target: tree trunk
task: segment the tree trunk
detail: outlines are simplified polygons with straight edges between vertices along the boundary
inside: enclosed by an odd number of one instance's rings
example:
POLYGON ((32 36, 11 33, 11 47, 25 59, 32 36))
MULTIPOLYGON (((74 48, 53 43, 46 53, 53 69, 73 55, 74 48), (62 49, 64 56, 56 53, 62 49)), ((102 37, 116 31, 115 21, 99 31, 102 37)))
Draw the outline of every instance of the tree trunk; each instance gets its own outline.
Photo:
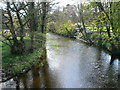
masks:
POLYGON ((10 4, 11 3, 7 2, 7 11, 9 16, 10 26, 10 31, 12 35, 13 41, 17 43, 18 42, 17 37, 15 33, 14 24, 13 26, 13 21, 11 13, 9 9, 10 9, 10 4))
MULTIPOLYGON (((108 37, 111 38, 112 36, 110 32, 110 27, 111 24, 112 30, 114 33, 114 29, 115 29, 113 24, 113 20, 112 13, 113 15, 112 8, 112 2, 109 2, 110 5, 109 10, 110 15, 106 12, 104 7, 103 6, 101 2, 96 2, 96 4, 99 8, 99 10, 104 12, 108 20, 109 23, 110 21, 110 24, 109 26, 107 26, 107 22, 106 21, 106 26, 108 37)), ((111 59, 110 64, 112 64, 117 55, 118 50, 117 49, 113 43, 111 41, 110 45, 111 43, 111 59)))
POLYGON ((41 20, 42 22, 41 27, 41 31, 42 33, 46 33, 46 29, 45 31, 46 25, 46 20, 47 8, 47 3, 46 2, 42 2, 42 16, 41 20))
POLYGON ((11 47, 10 45, 11 51, 12 54, 21 55, 25 53, 25 48, 24 43, 18 42, 20 43, 14 43, 11 47))
POLYGON ((38 15, 35 16, 35 12, 36 14, 35 9, 34 2, 29 2, 30 6, 29 4, 29 13, 30 23, 29 21, 30 27, 30 35, 31 41, 30 52, 32 53, 34 49, 33 44, 34 46, 34 31, 37 31, 37 24, 36 26, 37 22, 36 24, 36 18, 34 18, 38 15))
POLYGON ((83 25, 83 29, 86 37, 87 34, 86 31, 86 27, 84 22, 83 13, 83 9, 82 11, 83 7, 81 2, 81 9, 80 13, 82 25, 83 25))

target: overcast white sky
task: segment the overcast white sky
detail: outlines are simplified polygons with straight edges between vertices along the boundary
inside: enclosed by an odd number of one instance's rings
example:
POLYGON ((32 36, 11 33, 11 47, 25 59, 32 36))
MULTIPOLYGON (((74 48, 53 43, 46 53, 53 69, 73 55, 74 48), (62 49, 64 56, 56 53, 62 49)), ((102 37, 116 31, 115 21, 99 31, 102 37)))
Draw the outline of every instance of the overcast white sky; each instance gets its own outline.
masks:
MULTIPOLYGON (((60 2, 59 5, 62 6, 66 6, 68 4, 73 4, 77 3, 78 0, 55 0, 56 2, 60 2)), ((79 0, 79 1, 80 1, 81 0, 79 0)))
MULTIPOLYGON (((68 4, 75 4, 79 1, 79 2, 84 1, 84 2, 88 0, 56 0, 54 1, 57 2, 61 2, 57 5, 62 6, 66 6, 68 4)), ((0 0, 0 6, 0 7, 4 6, 3 3, 1 3, 2 0, 0 0)))

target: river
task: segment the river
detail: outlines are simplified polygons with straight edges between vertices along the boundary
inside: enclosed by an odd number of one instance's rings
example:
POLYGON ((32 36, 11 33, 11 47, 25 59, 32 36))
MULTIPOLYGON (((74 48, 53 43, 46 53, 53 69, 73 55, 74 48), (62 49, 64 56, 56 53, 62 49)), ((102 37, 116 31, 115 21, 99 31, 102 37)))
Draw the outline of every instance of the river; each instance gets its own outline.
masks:
POLYGON ((75 40, 68 38, 63 37, 49 33, 47 35, 46 45, 47 55, 46 61, 47 59, 47 64, 43 67, 31 68, 33 69, 24 74, 20 75, 17 79, 17 82, 15 79, 11 79, 1 84, 0 85, 4 88, 49 88, 105 88, 115 88, 119 86, 118 81, 118 72, 120 69, 118 64, 120 64, 120 61, 119 61, 116 59, 111 66, 110 63, 109 65, 111 56, 103 51, 95 47, 87 45, 77 40, 75 40))

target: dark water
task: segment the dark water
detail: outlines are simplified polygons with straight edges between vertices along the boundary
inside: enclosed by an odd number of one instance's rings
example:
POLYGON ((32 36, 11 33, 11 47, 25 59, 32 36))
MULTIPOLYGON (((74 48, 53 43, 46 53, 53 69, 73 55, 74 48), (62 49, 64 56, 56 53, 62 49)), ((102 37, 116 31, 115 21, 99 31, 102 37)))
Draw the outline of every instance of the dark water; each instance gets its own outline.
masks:
POLYGON ((0 84, 2 87, 11 88, 9 87, 20 88, 25 88, 23 87, 30 88, 93 88, 114 87, 118 87, 120 83, 118 83, 118 71, 120 70, 120 66, 119 68, 120 62, 116 59, 113 64, 114 65, 109 65, 111 56, 100 50, 94 47, 90 46, 87 45, 75 40, 73 40, 55 35, 48 33, 47 36, 47 41, 46 45, 47 51, 47 65, 44 66, 46 67, 38 68, 34 68, 27 73, 22 75, 21 76, 17 78, 17 81, 13 79, 10 80, 4 83, 0 84))

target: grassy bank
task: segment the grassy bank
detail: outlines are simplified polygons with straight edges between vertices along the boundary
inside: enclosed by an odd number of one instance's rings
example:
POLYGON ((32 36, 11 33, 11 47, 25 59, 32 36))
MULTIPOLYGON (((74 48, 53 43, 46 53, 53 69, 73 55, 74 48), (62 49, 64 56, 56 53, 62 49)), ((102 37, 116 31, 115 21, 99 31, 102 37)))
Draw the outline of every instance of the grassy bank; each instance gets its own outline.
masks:
POLYGON ((3 80, 1 81, 5 81, 10 78, 14 76, 18 75, 27 71, 33 66, 36 65, 43 65, 44 61, 42 61, 45 54, 45 50, 42 49, 44 48, 39 48, 35 49, 33 53, 27 53, 23 55, 14 55, 10 53, 10 47, 8 45, 1 43, 2 45, 1 49, 2 47, 2 73, 1 75, 3 80))

